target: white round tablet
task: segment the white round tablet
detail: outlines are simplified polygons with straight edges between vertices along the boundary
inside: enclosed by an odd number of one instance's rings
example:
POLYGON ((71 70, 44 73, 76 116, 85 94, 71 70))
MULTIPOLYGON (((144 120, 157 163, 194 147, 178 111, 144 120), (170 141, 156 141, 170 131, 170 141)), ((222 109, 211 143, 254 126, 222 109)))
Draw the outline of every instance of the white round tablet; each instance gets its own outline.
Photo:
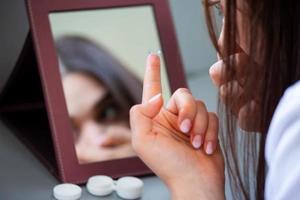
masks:
POLYGON ((138 178, 134 177, 129 177, 123 177, 119 179, 118 180, 116 183, 116 191, 118 195, 122 198, 127 199, 136 199, 142 196, 143 184, 142 180, 138 178))
POLYGON ((90 177, 88 181, 86 186, 89 193, 96 196, 104 196, 108 195, 112 193, 114 189, 114 182, 112 178, 108 176, 105 176, 100 175, 96 176, 90 177))
POLYGON ((63 184, 56 185, 53 189, 53 194, 56 199, 61 200, 76 200, 80 198, 82 193, 82 190, 78 185, 67 183, 63 184))

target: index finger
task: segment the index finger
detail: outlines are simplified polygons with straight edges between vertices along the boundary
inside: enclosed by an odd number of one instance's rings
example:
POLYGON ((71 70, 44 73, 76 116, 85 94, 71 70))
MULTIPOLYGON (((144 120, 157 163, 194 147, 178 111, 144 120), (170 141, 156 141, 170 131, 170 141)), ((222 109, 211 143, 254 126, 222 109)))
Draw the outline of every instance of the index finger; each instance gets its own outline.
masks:
POLYGON ((143 87, 143 98, 142 102, 144 103, 148 101, 153 97, 158 94, 162 92, 161 86, 160 63, 160 59, 158 55, 154 54, 150 54, 147 58, 147 62, 145 71, 143 87))

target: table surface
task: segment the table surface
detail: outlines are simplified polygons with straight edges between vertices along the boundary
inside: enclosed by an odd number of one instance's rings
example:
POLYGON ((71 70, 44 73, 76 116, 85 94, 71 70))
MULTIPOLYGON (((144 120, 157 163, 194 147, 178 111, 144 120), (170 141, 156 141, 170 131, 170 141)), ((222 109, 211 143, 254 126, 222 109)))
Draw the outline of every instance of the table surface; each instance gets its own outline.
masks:
MULTIPOLYGON (((27 148, 16 138, 11 130, 0 120, 0 160, 2 161, 0 165, 0 200, 28 200, 26 199, 35 200, 54 199, 52 196, 52 190, 55 185, 59 183, 57 179, 50 174, 47 170, 27 148)), ((197 76, 192 79, 188 79, 190 87, 195 97, 203 100, 207 103, 208 110, 212 111, 216 110, 216 90, 212 85, 207 75, 205 76, 197 76)), ((167 188, 159 178, 155 176, 148 177, 143 177, 144 188, 142 200, 166 200, 171 198, 167 188)), ((103 198, 96 197, 91 195, 83 187, 83 195, 81 199, 86 200, 104 199, 105 200, 120 199, 115 193, 110 196, 103 198)))
MULTIPOLYGON (((0 157, 1 161, 0 168, 0 200, 35 200, 54 199, 52 192, 54 186, 60 182, 57 179, 49 173, 45 167, 39 161, 14 135, 12 131, 0 120, 0 157)), ((170 199, 169 193, 166 187, 158 177, 154 176, 150 176, 146 177, 143 177, 144 187, 143 195, 141 199, 146 200, 163 200, 170 199)), ((109 200, 121 199, 114 192, 112 195, 100 198, 89 194, 83 186, 83 194, 81 199, 86 200, 94 200, 98 199, 109 200)))

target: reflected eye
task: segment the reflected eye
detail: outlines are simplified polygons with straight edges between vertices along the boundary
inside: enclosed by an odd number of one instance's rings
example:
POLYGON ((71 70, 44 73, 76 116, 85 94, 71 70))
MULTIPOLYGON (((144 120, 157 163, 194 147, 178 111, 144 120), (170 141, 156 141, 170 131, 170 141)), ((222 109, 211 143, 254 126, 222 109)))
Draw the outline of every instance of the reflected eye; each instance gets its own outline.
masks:
POLYGON ((117 119, 119 109, 116 105, 112 104, 110 105, 108 105, 99 112, 97 117, 97 121, 103 121, 108 122, 113 121, 117 119))
POLYGON ((110 122, 117 121, 119 117, 120 113, 120 109, 121 110, 117 103, 113 100, 111 96, 109 95, 101 102, 97 105, 95 111, 96 111, 94 117, 96 121, 101 122, 110 122))

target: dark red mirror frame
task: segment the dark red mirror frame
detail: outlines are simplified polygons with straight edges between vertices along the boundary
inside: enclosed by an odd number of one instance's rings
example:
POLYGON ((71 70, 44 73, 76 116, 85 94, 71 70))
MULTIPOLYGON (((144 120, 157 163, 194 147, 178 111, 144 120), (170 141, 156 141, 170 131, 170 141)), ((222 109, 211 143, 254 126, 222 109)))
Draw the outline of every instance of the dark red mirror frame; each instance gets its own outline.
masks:
POLYGON ((53 12, 58 12, 76 10, 81 10, 111 8, 122 7, 149 5, 153 7, 155 17, 166 64, 170 86, 172 91, 180 87, 186 87, 183 69, 171 16, 169 6, 167 0, 27 0, 27 5, 30 21, 31 32, 44 96, 55 152, 57 165, 59 172, 59 177, 63 182, 82 183, 86 181, 90 176, 100 174, 110 175, 114 178, 127 175, 146 175, 152 172, 139 158, 135 157, 114 160, 87 164, 79 164, 77 158, 74 146, 72 134, 65 134, 72 132, 65 101, 64 96, 55 48, 48 15, 53 12))

